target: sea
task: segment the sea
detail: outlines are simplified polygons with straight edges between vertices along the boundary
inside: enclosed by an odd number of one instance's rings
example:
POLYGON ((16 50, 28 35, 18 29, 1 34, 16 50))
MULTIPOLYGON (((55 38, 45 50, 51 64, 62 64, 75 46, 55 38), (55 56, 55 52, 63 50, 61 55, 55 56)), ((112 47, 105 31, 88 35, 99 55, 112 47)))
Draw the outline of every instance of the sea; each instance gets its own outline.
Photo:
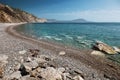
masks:
MULTIPOLYGON (((61 44, 68 46, 79 48, 82 48, 87 49, 92 48, 92 47, 95 43, 97 41, 101 41, 111 46, 115 46, 120 47, 120 23, 32 23, 34 24, 31 23, 27 24, 22 25, 15 30, 19 31, 21 34, 25 34, 24 35, 32 37, 39 40, 46 40, 50 42, 53 42, 61 44)), ((119 62, 120 64, 120 55, 118 56, 119 55, 115 55, 110 59, 114 60, 118 60, 115 62, 119 62)))

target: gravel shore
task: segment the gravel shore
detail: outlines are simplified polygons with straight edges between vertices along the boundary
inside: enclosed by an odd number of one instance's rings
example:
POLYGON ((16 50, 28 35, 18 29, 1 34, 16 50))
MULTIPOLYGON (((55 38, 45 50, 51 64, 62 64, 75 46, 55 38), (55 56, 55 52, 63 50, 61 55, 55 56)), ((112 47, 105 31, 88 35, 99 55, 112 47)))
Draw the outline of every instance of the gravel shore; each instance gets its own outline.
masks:
MULTIPOLYGON (((0 23, 0 54, 4 54, 8 56, 8 62, 5 68, 4 75, 10 75, 12 72, 12 70, 16 62, 16 59, 19 59, 21 55, 22 57, 26 56, 25 54, 24 56, 18 53, 21 51, 25 51, 29 52, 30 49, 36 49, 40 51, 38 54, 39 55, 43 55, 48 56, 48 57, 53 60, 49 63, 51 64, 55 64, 53 65, 57 67, 57 68, 62 67, 69 70, 69 74, 71 72, 72 75, 73 71, 77 70, 81 75, 84 80, 120 80, 120 66, 119 66, 116 64, 103 58, 104 57, 99 57, 90 55, 91 51, 92 50, 79 50, 65 47, 48 43, 43 41, 39 41, 23 36, 19 34, 15 31, 12 29, 15 27, 12 27, 20 24, 15 23, 9 24, 11 23, 0 23)), ((1 80, 3 80, 2 78, 1 80)))

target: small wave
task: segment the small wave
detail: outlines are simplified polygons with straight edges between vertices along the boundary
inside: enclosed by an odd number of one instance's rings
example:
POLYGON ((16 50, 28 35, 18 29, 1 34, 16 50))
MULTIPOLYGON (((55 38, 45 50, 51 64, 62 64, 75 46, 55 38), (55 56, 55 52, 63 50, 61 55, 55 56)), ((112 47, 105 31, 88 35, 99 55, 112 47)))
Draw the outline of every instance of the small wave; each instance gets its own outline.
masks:
POLYGON ((68 39, 72 39, 74 38, 69 35, 63 34, 61 34, 59 35, 68 39))
POLYGON ((63 40, 60 38, 53 38, 58 41, 63 40))
POLYGON ((73 39, 74 38, 68 35, 65 35, 65 37, 69 39, 73 39))
POLYGON ((84 47, 91 47, 91 44, 94 42, 90 40, 86 40, 78 39, 76 40, 78 44, 84 47))
POLYGON ((50 36, 44 36, 44 38, 52 39, 52 37, 50 36))
POLYGON ((77 36, 76 35, 77 39, 82 39, 86 36, 77 36))

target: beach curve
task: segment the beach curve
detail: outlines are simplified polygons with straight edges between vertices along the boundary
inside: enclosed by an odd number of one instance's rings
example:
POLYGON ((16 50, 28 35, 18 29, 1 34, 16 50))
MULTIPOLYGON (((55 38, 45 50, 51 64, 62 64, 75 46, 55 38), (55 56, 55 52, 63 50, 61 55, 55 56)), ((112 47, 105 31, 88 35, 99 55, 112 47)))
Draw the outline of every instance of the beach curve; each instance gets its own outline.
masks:
POLYGON ((68 57, 72 59, 78 63, 83 63, 88 69, 92 69, 92 67, 94 71, 95 70, 99 73, 97 74, 101 74, 101 73, 106 75, 109 76, 107 77, 112 76, 111 78, 120 79, 119 75, 120 69, 120 67, 116 64, 112 62, 102 58, 103 59, 93 56, 92 56, 88 54, 92 51, 90 50, 86 51, 84 50, 80 50, 67 47, 68 48, 61 46, 57 45, 45 42, 46 41, 39 41, 29 37, 24 36, 20 34, 16 31, 13 29, 18 26, 10 26, 5 29, 5 30, 8 34, 13 36, 13 38, 18 38, 16 39, 22 40, 28 43, 28 44, 32 44, 31 43, 35 45, 36 46, 44 48, 44 49, 53 51, 54 53, 58 53, 60 51, 65 51, 67 54, 64 56, 62 57, 64 58, 68 57))

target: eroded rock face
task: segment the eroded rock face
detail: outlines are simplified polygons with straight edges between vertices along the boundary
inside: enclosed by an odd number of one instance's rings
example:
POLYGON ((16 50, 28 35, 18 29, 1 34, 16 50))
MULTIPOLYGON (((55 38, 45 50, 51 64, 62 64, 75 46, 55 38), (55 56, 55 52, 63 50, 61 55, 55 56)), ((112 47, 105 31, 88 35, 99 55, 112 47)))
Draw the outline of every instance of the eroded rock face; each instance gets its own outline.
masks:
POLYGON ((4 22, 2 23, 7 22, 11 23, 14 22, 45 22, 48 20, 44 19, 38 18, 35 16, 26 12, 19 9, 11 8, 10 6, 6 5, 0 4, 0 22, 4 22))
POLYGON ((117 52, 110 46, 102 42, 98 41, 97 40, 95 47, 101 51, 102 51, 108 54, 116 54, 117 52))

